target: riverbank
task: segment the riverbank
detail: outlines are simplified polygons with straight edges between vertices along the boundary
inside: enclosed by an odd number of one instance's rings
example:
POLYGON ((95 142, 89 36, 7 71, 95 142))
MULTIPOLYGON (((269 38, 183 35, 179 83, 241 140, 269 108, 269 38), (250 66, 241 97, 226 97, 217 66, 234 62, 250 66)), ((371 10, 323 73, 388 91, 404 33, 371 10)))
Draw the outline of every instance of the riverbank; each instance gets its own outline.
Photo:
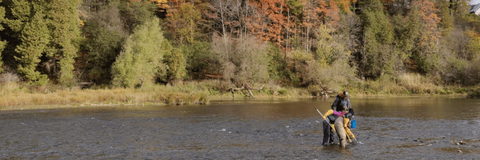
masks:
MULTIPOLYGON (((212 98, 216 100, 225 99, 233 99, 233 93, 227 90, 234 88, 234 84, 218 81, 207 81, 199 82, 194 81, 173 85, 146 85, 141 88, 114 88, 94 86, 90 89, 82 89, 79 87, 70 87, 70 88, 53 85, 38 86, 30 84, 11 82, 0 84, 0 110, 34 109, 57 108, 66 108, 95 106, 142 105, 177 105, 208 104, 212 98)), ((282 98, 294 98, 307 97, 308 93, 306 89, 296 88, 289 89, 273 85, 267 85, 261 90, 254 90, 253 92, 258 99, 277 97, 282 98)), ((245 89, 242 91, 236 91, 236 99, 243 99, 250 96, 245 89)))
MULTIPOLYGON (((212 100, 239 99, 252 98, 247 90, 235 91, 235 98, 230 90, 238 86, 223 81, 213 80, 197 82, 199 81, 184 82, 173 86, 171 85, 146 85, 141 88, 123 88, 93 87, 90 89, 82 89, 79 87, 64 87, 53 85, 38 86, 21 83, 12 82, 6 83, 0 85, 0 110, 6 110, 33 109, 58 108, 66 108, 96 106, 140 105, 164 105, 168 104, 178 105, 207 104, 212 100)), ((390 96, 407 96, 458 95, 466 96, 474 98, 479 97, 480 93, 478 87, 472 87, 448 86, 444 87, 432 85, 410 83, 409 85, 401 84, 386 84, 379 81, 359 83, 345 87, 353 97, 390 96)), ((316 97, 320 95, 319 87, 298 88, 286 87, 270 83, 271 84, 250 84, 255 99, 290 98, 294 99, 316 97)), ((335 96, 336 91, 330 91, 328 95, 335 96)))

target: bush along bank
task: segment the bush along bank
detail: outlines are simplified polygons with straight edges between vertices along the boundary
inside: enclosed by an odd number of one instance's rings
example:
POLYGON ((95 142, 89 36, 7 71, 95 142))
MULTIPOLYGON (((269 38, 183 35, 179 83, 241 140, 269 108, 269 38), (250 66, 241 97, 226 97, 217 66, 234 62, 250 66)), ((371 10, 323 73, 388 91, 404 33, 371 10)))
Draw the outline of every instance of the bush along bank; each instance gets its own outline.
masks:
POLYGON ((475 88, 468 92, 467 98, 480 98, 480 88, 478 87, 476 88, 475 88))

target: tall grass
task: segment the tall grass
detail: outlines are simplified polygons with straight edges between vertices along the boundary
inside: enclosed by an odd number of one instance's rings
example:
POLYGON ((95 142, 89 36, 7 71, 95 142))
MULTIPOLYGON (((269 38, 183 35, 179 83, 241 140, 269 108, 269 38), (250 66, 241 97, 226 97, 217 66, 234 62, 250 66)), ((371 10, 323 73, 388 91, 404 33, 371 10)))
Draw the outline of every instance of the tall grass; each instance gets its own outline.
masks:
MULTIPOLYGON (((38 86, 17 82, 7 82, 0 85, 0 109, 18 109, 27 106, 31 106, 28 108, 43 108, 56 105, 67 107, 78 106, 119 105, 139 105, 162 104, 182 105, 195 104, 208 104, 211 99, 232 99, 234 94, 228 89, 235 88, 240 88, 241 85, 229 82, 216 80, 207 80, 205 81, 195 81, 185 82, 174 85, 158 85, 154 84, 146 85, 141 88, 107 88, 81 89, 77 87, 69 88, 53 85, 38 86)), ((451 94, 458 93, 463 94, 467 92, 465 88, 452 86, 444 87, 435 85, 427 78, 420 75, 412 74, 406 74, 395 78, 387 77, 383 77, 375 81, 356 81, 351 83, 345 87, 353 96, 376 95, 401 95, 424 94, 451 94)), ((277 84, 271 82, 269 83, 261 83, 249 84, 255 97, 259 99, 272 98, 291 98, 312 97, 312 88, 303 88, 283 87, 277 84)), ((235 92, 235 99, 247 98, 251 98, 249 93, 245 90, 235 92)), ((478 95, 478 88, 476 94, 471 95, 478 95)), ((335 92, 330 96, 334 96, 335 92)))
MULTIPOLYGON (((0 107, 14 109, 18 107, 27 106, 57 105, 80 106, 117 105, 130 105, 163 104, 184 105, 193 104, 208 104, 211 99, 229 99, 233 98, 233 94, 228 90, 231 88, 238 88, 242 86, 228 82, 216 80, 207 80, 205 81, 195 81, 180 83, 174 86, 170 85, 146 85, 141 88, 99 88, 93 89, 67 88, 63 88, 59 86, 51 85, 39 86, 16 82, 11 82, 0 84, 0 107)), ((272 83, 262 84, 248 84, 254 89, 252 91, 256 98, 273 98, 277 97, 286 98, 294 98, 311 95, 306 89, 296 88, 286 88, 272 83), (260 86, 263 86, 260 90, 260 86)), ((235 91, 235 98, 243 98, 250 97, 248 91, 235 91)))
POLYGON ((361 81, 354 85, 351 85, 347 88, 353 91, 353 93, 364 96, 367 95, 410 95, 437 94, 441 95, 446 94, 465 94, 467 89, 465 87, 457 86, 448 86, 436 85, 431 78, 419 74, 407 73, 394 77, 385 75, 374 81, 361 81))
POLYGON ((77 88, 57 88, 54 86, 45 86, 41 87, 13 82, 9 82, 0 85, 0 107, 8 107, 14 109, 19 106, 44 105, 62 105, 83 106, 88 105, 111 104, 134 105, 157 104, 205 104, 209 103, 208 93, 202 90, 197 90, 194 88, 187 88, 190 86, 174 86, 176 87, 157 85, 145 86, 141 89, 128 88, 98 89, 84 89, 84 90, 77 88))

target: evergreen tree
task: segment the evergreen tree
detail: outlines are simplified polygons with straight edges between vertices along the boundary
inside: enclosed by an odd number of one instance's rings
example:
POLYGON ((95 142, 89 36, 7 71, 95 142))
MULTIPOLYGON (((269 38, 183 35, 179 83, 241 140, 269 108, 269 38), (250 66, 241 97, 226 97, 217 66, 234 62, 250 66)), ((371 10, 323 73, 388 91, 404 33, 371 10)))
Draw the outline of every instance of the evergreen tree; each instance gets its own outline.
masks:
MULTIPOLYGON (((29 22, 26 22, 24 27, 21 32, 21 38, 20 36, 21 43, 17 46, 15 50, 17 54, 15 58, 18 63, 18 67, 17 69, 18 73, 22 74, 25 78, 29 80, 34 81, 38 80, 42 83, 47 80, 47 76, 40 73, 36 68, 41 60, 40 59, 47 46, 50 37, 48 29, 47 24, 44 20, 44 14, 40 12, 36 12, 29 22)), ((39 6, 33 7, 35 8, 39 6)))
POLYGON ((440 23, 439 24, 439 28, 440 26, 443 30, 442 34, 445 36, 448 36, 452 30, 453 28, 453 18, 451 14, 450 13, 450 3, 447 1, 443 1, 441 0, 437 2, 437 5, 439 10, 439 14, 438 14, 441 19, 440 23))
MULTIPOLYGON (((2 65, 3 67, 2 53, 4 49, 7 42, 0 39, 0 73, 4 72, 3 71, 2 65)), ((0 31, 3 31, 4 29, 3 25, 1 24, 4 23, 5 19, 5 8, 2 6, 0 6, 0 31)), ((0 3, 2 3, 2 0, 0 0, 0 3)))
MULTIPOLYGON (((58 76, 58 79, 61 84, 72 84, 74 79, 74 73, 73 75, 74 65, 73 67, 74 60, 77 56, 78 48, 78 43, 77 43, 80 38, 80 31, 78 25, 79 25, 77 13, 78 0, 51 0, 48 6, 48 12, 47 16, 48 24, 52 38, 48 46, 48 50, 46 56, 55 60, 52 61, 56 64, 56 59, 59 58, 58 64, 60 68, 60 72, 58 76)), ((53 74, 57 74, 55 70, 53 74)))
POLYGON ((3 53, 10 53, 8 54, 2 54, 1 57, 2 64, 9 65, 15 69, 19 65, 16 61, 17 57, 23 56, 18 54, 15 50, 21 42, 22 35, 21 34, 22 29, 26 26, 26 23, 29 23, 32 15, 32 4, 24 0, 2 0, 0 4, 2 8, 0 12, 1 12, 1 19, 0 23, 4 24, 1 27, 2 31, 0 33, 0 39, 8 41, 8 43, 1 43, 3 53))
POLYGON ((401 15, 397 15, 394 17, 396 36, 396 51, 399 55, 399 58, 403 64, 400 63, 401 71, 405 71, 408 69, 415 71, 417 70, 416 65, 411 58, 413 53, 417 52, 418 48, 417 47, 420 36, 421 29, 423 25, 420 19, 420 13, 417 6, 413 6, 407 16, 405 18, 401 15))
POLYGON ((359 65, 359 69, 360 73, 363 73, 363 76, 375 79, 381 76, 386 72, 392 72, 393 67, 393 63, 396 59, 395 60, 394 52, 392 52, 391 45, 393 41, 393 28, 391 24, 387 14, 384 13, 382 3, 378 0, 371 0, 367 2, 366 7, 361 16, 364 22, 363 31, 364 29, 363 40, 364 50, 360 58, 359 65))
POLYGON ((38 1, 16 0, 7 0, 1 4, 7 7, 4 22, 8 28, 1 34, 2 38, 6 38, 10 42, 7 46, 6 52, 13 53, 3 59, 9 60, 9 65, 14 67, 27 80, 45 82, 50 77, 59 80, 60 83, 65 84, 73 81, 73 65, 77 52, 77 45, 75 44, 80 34, 78 27, 78 15, 77 10, 78 0, 58 0, 38 1), (56 68, 60 68, 60 74, 57 75, 56 68))

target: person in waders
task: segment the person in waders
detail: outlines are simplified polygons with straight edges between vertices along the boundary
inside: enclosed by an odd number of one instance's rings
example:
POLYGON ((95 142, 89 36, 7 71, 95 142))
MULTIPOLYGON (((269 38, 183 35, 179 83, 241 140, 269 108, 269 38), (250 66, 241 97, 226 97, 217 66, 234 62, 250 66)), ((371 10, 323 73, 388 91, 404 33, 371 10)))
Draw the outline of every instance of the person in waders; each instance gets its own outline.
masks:
POLYGON ((351 105, 347 90, 339 93, 336 97, 335 101, 332 103, 331 110, 328 110, 326 114, 324 115, 323 128, 324 135, 322 145, 331 145, 334 141, 334 132, 331 125, 332 123, 339 138, 340 144, 342 147, 346 147, 346 135, 344 127, 350 127, 350 121, 353 115, 354 115, 354 111, 351 105), (347 125, 343 124, 347 123, 347 125))

